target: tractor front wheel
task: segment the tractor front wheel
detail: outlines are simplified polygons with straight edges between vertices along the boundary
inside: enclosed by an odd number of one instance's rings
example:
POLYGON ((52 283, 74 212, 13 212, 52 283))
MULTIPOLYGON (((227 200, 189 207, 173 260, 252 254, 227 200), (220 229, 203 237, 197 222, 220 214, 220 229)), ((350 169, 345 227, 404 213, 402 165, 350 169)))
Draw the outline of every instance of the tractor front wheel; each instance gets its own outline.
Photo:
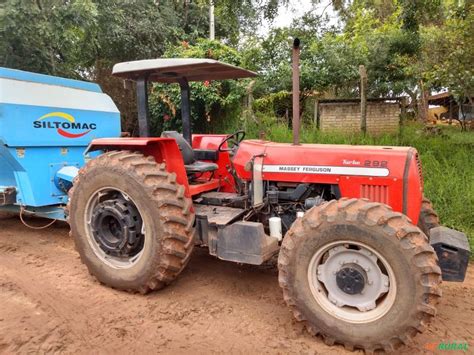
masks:
POLYGON ((435 211, 431 202, 429 199, 423 196, 421 208, 419 217, 418 226, 429 238, 430 236, 430 230, 436 227, 440 227, 440 223, 438 215, 435 211))
POLYGON ((297 320, 302 321, 311 334, 321 334, 327 344, 339 343, 350 349, 363 349, 370 352, 379 350, 392 351, 401 345, 409 343, 415 334, 424 330, 427 324, 436 312, 435 305, 441 294, 439 287, 441 275, 435 252, 428 243, 426 236, 401 213, 393 212, 387 205, 356 199, 342 199, 332 201, 312 209, 294 223, 284 239, 278 260, 280 285, 283 290, 285 301, 292 309, 297 320))
POLYGON ((82 260, 91 272, 100 282, 117 289, 144 293, 161 288, 173 281, 188 263, 193 247, 193 235, 192 230, 194 219, 191 200, 184 195, 184 187, 176 183, 176 174, 167 172, 164 164, 157 164, 152 157, 146 157, 139 153, 127 151, 112 151, 90 161, 79 173, 70 192, 70 201, 68 205, 68 219, 74 239, 82 260))

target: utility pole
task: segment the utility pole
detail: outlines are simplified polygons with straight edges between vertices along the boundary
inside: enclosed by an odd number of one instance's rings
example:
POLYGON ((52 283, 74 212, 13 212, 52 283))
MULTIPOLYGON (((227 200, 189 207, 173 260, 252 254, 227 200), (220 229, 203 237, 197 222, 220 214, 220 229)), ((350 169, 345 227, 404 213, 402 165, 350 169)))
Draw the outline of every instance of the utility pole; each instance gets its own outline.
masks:
POLYGON ((215 40, 215 28, 214 9, 214 1, 212 0, 210 0, 209 17, 209 36, 210 40, 215 40))
POLYGON ((361 131, 365 134, 367 130, 367 92, 366 94, 367 88, 367 76, 366 69, 364 65, 360 65, 359 67, 360 81, 360 96, 361 116, 361 120, 360 125, 361 131))

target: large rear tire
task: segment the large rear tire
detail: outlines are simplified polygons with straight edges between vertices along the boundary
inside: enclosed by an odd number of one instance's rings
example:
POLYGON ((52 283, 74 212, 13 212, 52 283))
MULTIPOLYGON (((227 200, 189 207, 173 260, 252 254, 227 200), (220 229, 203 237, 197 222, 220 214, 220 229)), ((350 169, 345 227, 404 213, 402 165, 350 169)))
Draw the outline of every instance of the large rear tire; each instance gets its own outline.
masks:
POLYGON ((192 210, 192 201, 184 195, 185 189, 176 182, 176 174, 167 172, 165 164, 157 164, 153 158, 129 151, 112 151, 90 161, 79 173, 69 194, 68 219, 77 249, 83 261, 90 271, 100 282, 117 289, 144 293, 161 288, 173 281, 185 267, 190 257, 193 247, 193 232, 194 214, 192 210))
POLYGON ((440 223, 438 215, 435 211, 431 202, 429 199, 423 196, 418 223, 418 227, 430 238, 430 231, 432 228, 439 227, 440 223))
POLYGON ((437 262, 437 257, 424 234, 401 213, 393 212, 387 205, 356 199, 340 199, 313 208, 295 222, 284 238, 279 257, 279 281, 286 302, 292 309, 297 320, 303 322, 312 335, 320 334, 328 345, 343 344, 348 349, 363 349, 369 352, 380 350, 393 351, 401 345, 409 343, 416 333, 423 331, 436 312, 435 306, 441 294, 439 287, 441 272, 437 262))

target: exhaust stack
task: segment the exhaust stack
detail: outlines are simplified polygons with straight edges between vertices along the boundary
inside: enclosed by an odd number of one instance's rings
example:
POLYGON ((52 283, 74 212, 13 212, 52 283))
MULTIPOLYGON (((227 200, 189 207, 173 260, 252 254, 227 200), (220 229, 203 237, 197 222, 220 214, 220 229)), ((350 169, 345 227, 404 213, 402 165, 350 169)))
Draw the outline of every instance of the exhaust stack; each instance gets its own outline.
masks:
POLYGON ((300 108, 299 104, 300 84, 299 57, 300 57, 300 42, 299 38, 295 38, 293 42, 292 59, 292 84, 293 114, 292 119, 293 141, 293 145, 299 145, 300 117, 299 118, 300 108))

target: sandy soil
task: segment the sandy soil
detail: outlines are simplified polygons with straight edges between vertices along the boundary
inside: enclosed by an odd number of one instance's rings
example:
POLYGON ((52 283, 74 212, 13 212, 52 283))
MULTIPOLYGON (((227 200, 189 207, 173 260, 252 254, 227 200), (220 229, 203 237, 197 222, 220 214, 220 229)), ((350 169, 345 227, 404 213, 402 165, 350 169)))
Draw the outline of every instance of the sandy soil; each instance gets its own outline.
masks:
MULTIPOLYGON (((145 296, 128 294, 103 287, 91 277, 79 259, 65 224, 58 224, 46 230, 36 231, 28 229, 15 219, 0 220, 0 353, 179 353, 299 353, 306 354, 347 353, 341 346, 328 347, 318 338, 313 338, 295 321, 284 303, 277 281, 277 270, 271 267, 250 267, 220 261, 206 254, 204 250, 197 250, 188 267, 176 282, 164 290, 145 296)), ((439 315, 424 334, 418 336, 413 347, 403 349, 403 353, 429 353, 430 344, 446 341, 467 341, 474 350, 474 267, 471 266, 467 280, 462 284, 444 283, 443 288, 444 296, 439 307, 439 315)))

